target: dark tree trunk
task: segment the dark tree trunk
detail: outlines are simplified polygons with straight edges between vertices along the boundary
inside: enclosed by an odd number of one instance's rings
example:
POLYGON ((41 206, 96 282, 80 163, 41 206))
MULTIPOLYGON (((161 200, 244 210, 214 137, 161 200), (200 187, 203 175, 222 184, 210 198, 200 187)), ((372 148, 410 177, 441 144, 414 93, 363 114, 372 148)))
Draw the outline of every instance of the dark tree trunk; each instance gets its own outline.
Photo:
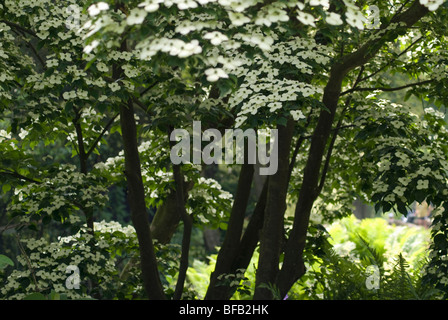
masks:
POLYGON ((228 291, 225 285, 220 284, 218 278, 220 275, 233 273, 232 265, 239 246, 242 233, 245 214, 250 193, 254 170, 253 164, 244 163, 241 168, 236 194, 225 237, 218 256, 215 268, 210 279, 210 284, 205 298, 209 300, 216 299, 223 299, 228 291))
POLYGON ((284 237, 284 213, 286 209, 286 200, 289 177, 289 161, 291 145, 295 126, 295 122, 290 118, 285 126, 278 125, 278 155, 278 171, 269 178, 263 228, 260 243, 260 253, 256 278, 256 285, 254 299, 272 299, 272 292, 267 288, 260 286, 262 285, 275 284, 276 276, 278 272, 281 245, 284 237))
POLYGON ((141 173, 141 167, 137 142, 137 133, 133 105, 131 101, 126 104, 122 104, 120 108, 120 117, 125 159, 125 173, 127 181, 128 191, 128 198, 131 214, 132 221, 137 234, 139 246, 142 274, 144 287, 149 299, 159 300, 166 299, 160 279, 150 229, 147 210, 146 206, 144 188, 141 173))
MULTIPOLYGON (((318 196, 322 186, 318 186, 323 157, 331 131, 340 95, 343 80, 348 72, 368 62, 387 41, 393 41, 399 34, 395 33, 387 37, 380 37, 375 41, 369 42, 351 54, 346 55, 338 62, 333 65, 328 82, 324 90, 323 103, 327 109, 322 111, 312 137, 308 159, 304 171, 303 181, 295 211, 294 224, 285 248, 283 266, 277 277, 276 284, 281 296, 285 296, 291 287, 305 272, 302 254, 305 247, 306 238, 311 210, 315 200, 318 196)), ((404 22, 406 27, 410 27, 428 13, 428 9, 420 4, 419 1, 415 1, 407 10, 393 18, 391 22, 404 22)), ((326 174, 324 169, 322 175, 326 174)))

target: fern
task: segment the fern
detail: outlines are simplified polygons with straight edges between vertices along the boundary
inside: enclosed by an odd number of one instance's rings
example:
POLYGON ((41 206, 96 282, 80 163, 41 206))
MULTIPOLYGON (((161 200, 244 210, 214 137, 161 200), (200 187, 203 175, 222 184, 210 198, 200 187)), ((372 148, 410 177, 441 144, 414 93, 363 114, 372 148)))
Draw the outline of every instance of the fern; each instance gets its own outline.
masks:
POLYGON ((303 280, 300 284, 304 287, 309 299, 342 300, 368 300, 372 299, 387 300, 436 299, 438 292, 433 288, 423 283, 420 270, 425 265, 423 261, 420 265, 421 268, 414 269, 416 272, 410 272, 410 266, 402 254, 399 254, 396 259, 396 263, 389 269, 387 269, 385 256, 378 251, 361 236, 359 236, 360 242, 363 246, 362 250, 358 250, 358 259, 365 262, 361 264, 352 258, 348 257, 339 256, 331 246, 324 249, 324 253, 321 257, 321 265, 317 268, 313 268, 303 280), (367 269, 371 265, 377 266, 380 271, 379 286, 378 290, 375 290, 367 288, 366 281, 368 276, 367 269))
POLYGON ((367 260, 371 265, 375 265, 379 267, 381 271, 382 269, 383 271, 383 266, 386 260, 383 254, 381 253, 376 249, 368 243, 368 241, 359 234, 358 235, 358 236, 361 241, 361 243, 370 255, 361 256, 361 259, 366 261, 367 260))

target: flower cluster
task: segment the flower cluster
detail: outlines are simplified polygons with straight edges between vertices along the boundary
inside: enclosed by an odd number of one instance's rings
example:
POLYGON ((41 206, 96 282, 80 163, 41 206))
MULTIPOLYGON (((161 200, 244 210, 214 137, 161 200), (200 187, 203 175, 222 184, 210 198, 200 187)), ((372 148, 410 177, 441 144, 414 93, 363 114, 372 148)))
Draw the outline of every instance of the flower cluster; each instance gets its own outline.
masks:
MULTIPOLYGON (((230 97, 229 104, 232 106, 239 106, 239 111, 236 121, 236 127, 241 126, 250 116, 259 116, 260 111, 264 110, 269 111, 269 114, 278 112, 284 108, 285 104, 304 99, 308 99, 319 96, 322 92, 322 88, 298 80, 286 79, 283 74, 288 72, 294 67, 299 73, 312 75, 315 71, 317 66, 326 65, 329 61, 330 50, 323 46, 319 46, 312 41, 303 39, 294 39, 287 42, 279 42, 272 45, 270 51, 265 53, 265 59, 257 57, 250 61, 242 59, 242 66, 238 68, 236 74, 241 75, 245 80, 236 92, 230 97)), ((303 111, 292 109, 291 116, 296 120, 305 119, 303 111)))
POLYGON ((31 183, 21 188, 16 189, 13 201, 8 208, 13 214, 18 216, 26 223, 39 217, 58 217, 60 220, 74 222, 80 221, 76 215, 77 209, 86 209, 100 207, 106 204, 108 200, 107 190, 94 175, 83 175, 77 171, 75 166, 64 166, 53 177, 44 179, 39 183, 31 183))
POLYGON ((66 237, 61 237, 58 241, 49 243, 46 239, 21 239, 21 244, 24 249, 23 254, 17 258, 21 267, 12 272, 9 276, 6 283, 0 291, 1 296, 8 299, 22 299, 28 294, 37 291, 46 295, 52 291, 63 294, 69 299, 78 299, 102 296, 107 299, 116 298, 119 291, 131 291, 136 289, 136 284, 120 282, 117 267, 117 253, 124 259, 128 254, 131 258, 137 251, 137 241, 135 230, 130 226, 123 226, 116 222, 102 222, 95 223, 95 231, 94 235, 83 229, 75 235, 66 237), (80 289, 67 287, 66 282, 71 273, 67 271, 69 266, 78 267, 80 279, 80 289))

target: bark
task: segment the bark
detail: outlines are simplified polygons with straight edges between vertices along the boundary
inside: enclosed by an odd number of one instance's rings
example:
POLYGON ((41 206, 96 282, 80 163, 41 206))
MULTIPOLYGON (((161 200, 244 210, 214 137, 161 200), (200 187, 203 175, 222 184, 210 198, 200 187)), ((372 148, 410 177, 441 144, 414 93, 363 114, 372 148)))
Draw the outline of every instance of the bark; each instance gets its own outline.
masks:
POLYGON ((189 253, 193 223, 193 219, 187 212, 185 207, 185 203, 183 187, 183 176, 180 165, 173 165, 173 172, 176 188, 176 206, 184 226, 183 231, 181 258, 178 277, 174 294, 173 299, 177 300, 181 299, 185 282, 189 259, 189 253))
MULTIPOLYGON (((313 204, 319 193, 319 178, 322 161, 327 142, 330 136, 335 115, 341 91, 342 83, 344 78, 348 72, 357 67, 361 66, 370 60, 387 41, 391 41, 397 37, 397 32, 396 34, 386 37, 382 37, 375 41, 369 42, 353 53, 343 57, 340 62, 335 64, 331 70, 330 77, 328 82, 324 91, 323 102, 328 111, 324 110, 320 113, 319 119, 313 134, 308 159, 304 171, 303 181, 295 211, 295 215, 293 227, 286 246, 282 268, 278 275, 276 283, 282 297, 286 294, 291 286, 304 274, 305 270, 302 256, 305 245, 310 215, 313 204)), ((407 28, 411 26, 420 19, 428 12, 427 8, 419 4, 419 1, 415 1, 409 9, 393 18, 391 22, 404 22, 407 28)))
POLYGON ((254 171, 254 165, 246 163, 242 165, 239 177, 238 186, 235 197, 224 241, 219 252, 215 268, 211 276, 209 285, 205 299, 209 300, 218 299, 223 299, 228 291, 227 287, 219 283, 218 277, 221 275, 234 273, 232 266, 239 246, 242 233, 245 214, 250 194, 254 171))
POLYGON ((278 125, 278 171, 269 178, 267 197, 262 235, 260 241, 260 253, 256 278, 256 285, 254 299, 272 299, 272 292, 268 289, 260 286, 263 285, 275 284, 275 281, 279 266, 280 250, 283 239, 284 231, 284 213, 286 209, 286 202, 287 190, 289 179, 289 159, 292 140, 295 125, 293 120, 290 118, 285 126, 278 125))
POLYGON ((145 199, 144 188, 141 173, 141 166, 138 149, 137 140, 137 133, 133 105, 131 101, 126 104, 122 104, 120 108, 120 117, 124 151, 125 159, 125 173, 128 189, 128 198, 131 214, 132 221, 137 234, 139 246, 143 283, 144 287, 149 299, 160 300, 166 298, 163 289, 158 272, 157 263, 152 240, 145 199))
MULTIPOLYGON (((80 172, 85 175, 89 174, 88 173, 87 162, 88 158, 88 154, 86 153, 84 140, 82 128, 80 122, 81 110, 76 110, 77 114, 73 122, 75 129, 77 137, 78 150, 78 155, 80 163, 80 172)), ((91 208, 85 209, 87 208, 82 208, 83 211, 86 217, 86 224, 88 228, 91 235, 94 235, 94 224, 93 209, 91 208)))
MULTIPOLYGON (((158 207, 155 215, 153 220, 151 224, 151 231, 153 239, 163 244, 169 243, 173 236, 176 230, 181 219, 181 215, 177 205, 177 190, 173 189, 168 195, 166 199, 163 204, 158 207)), ((189 190, 191 190, 193 183, 184 183, 182 187, 183 201, 184 203, 187 199, 189 190)))

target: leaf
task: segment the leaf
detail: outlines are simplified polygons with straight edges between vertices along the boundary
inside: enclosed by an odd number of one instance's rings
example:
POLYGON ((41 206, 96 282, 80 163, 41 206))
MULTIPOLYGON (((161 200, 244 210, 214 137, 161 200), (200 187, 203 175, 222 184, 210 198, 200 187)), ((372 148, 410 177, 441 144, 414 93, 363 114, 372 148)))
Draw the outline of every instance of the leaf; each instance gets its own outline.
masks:
POLYGON ((14 266, 14 262, 9 258, 7 256, 3 255, 0 254, 0 270, 1 270, 7 267, 8 265, 13 266, 14 266))
POLYGON ((11 185, 9 184, 4 184, 2 187, 2 192, 5 193, 6 193, 11 190, 11 185))
POLYGON ((47 300, 45 296, 42 294, 38 292, 35 292, 30 294, 23 298, 25 299, 22 300, 47 300))

